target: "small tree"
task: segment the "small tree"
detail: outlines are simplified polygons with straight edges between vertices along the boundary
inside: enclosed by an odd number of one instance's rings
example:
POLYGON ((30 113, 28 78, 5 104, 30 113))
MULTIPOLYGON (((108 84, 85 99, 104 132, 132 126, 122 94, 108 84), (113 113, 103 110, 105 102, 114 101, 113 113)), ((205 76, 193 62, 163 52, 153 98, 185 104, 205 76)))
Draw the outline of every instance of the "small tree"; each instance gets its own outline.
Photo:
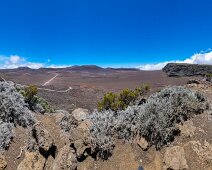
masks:
POLYGON ((36 93, 37 95, 38 90, 36 86, 34 85, 30 85, 26 87, 24 91, 24 95, 26 103, 28 103, 30 108, 32 108, 35 98, 36 93))
POLYGON ((212 81, 212 74, 209 73, 205 75, 206 80, 210 82, 212 81))
POLYGON ((104 110, 110 110, 108 109, 114 110, 117 106, 116 107, 114 103, 116 102, 117 98, 117 94, 110 92, 111 93, 106 93, 104 96, 102 101, 98 103, 98 110, 102 110, 106 109, 104 110))
POLYGON ((132 91, 134 90, 124 89, 119 95, 119 101, 121 101, 122 105, 122 110, 126 109, 128 105, 138 97, 139 93, 139 92, 138 90, 132 91))

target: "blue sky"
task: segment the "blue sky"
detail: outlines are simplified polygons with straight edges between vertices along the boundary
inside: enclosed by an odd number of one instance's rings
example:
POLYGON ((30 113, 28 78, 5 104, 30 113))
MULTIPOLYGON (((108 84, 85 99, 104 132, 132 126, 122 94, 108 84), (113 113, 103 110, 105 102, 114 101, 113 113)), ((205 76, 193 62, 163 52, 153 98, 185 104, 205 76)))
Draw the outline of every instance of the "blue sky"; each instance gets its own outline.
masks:
POLYGON ((210 58, 206 63, 212 64, 212 54, 209 52, 212 47, 212 24, 211 20, 212 16, 212 0, 36 0, 32 1, 26 0, 0 0, 0 67, 12 67, 29 65, 40 66, 56 66, 90 64, 94 64, 102 66, 129 67, 144 66, 149 63, 151 68, 156 64, 168 61, 184 61, 191 58, 194 54, 199 53, 203 50, 207 55, 203 55, 200 59, 210 58))

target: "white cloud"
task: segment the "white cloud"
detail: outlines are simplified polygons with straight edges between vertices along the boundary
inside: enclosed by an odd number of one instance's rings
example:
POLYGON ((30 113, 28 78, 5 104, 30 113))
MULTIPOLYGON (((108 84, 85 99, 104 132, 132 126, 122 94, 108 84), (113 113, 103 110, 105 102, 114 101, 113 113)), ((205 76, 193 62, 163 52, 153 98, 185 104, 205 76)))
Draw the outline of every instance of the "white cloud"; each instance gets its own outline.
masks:
POLYGON ((26 60, 25 59, 20 57, 17 55, 11 55, 9 58, 9 62, 11 62, 13 64, 17 64, 22 62, 26 60))
POLYGON ((169 63, 170 62, 161 62, 163 63, 151 64, 147 64, 138 66, 137 68, 141 70, 161 70, 165 65, 169 63))
POLYGON ((200 53, 194 54, 194 55, 187 59, 180 61, 181 60, 172 61, 168 61, 155 64, 147 64, 138 66, 137 68, 141 70, 161 70, 166 64, 171 63, 181 63, 198 64, 207 64, 212 65, 212 51, 208 51, 210 52, 200 53))
POLYGON ((27 67, 35 69, 37 69, 41 67, 44 67, 44 64, 42 63, 31 62, 26 60, 26 59, 17 55, 10 55, 9 57, 5 56, 0 56, 0 68, 3 69, 11 69, 21 67, 27 67))
POLYGON ((12 69, 20 67, 28 67, 33 69, 37 69, 42 67, 53 68, 63 68, 72 66, 70 65, 56 65, 52 64, 50 65, 51 60, 49 59, 47 59, 47 63, 40 63, 28 61, 24 58, 20 56, 16 55, 12 55, 8 56, 0 55, 0 69, 12 69))
POLYGON ((73 65, 55 65, 53 64, 46 67, 51 68, 62 68, 71 67, 73 65))

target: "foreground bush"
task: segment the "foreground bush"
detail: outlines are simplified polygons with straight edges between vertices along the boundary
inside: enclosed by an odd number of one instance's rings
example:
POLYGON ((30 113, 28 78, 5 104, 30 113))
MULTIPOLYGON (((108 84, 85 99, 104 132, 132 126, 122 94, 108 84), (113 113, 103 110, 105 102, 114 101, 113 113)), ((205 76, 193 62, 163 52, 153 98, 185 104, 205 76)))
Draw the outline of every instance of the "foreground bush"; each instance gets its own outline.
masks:
POLYGON ((110 92, 105 94, 102 100, 98 104, 98 111, 109 110, 116 111, 121 110, 125 110, 130 104, 131 103, 135 102, 135 100, 137 100, 139 96, 142 96, 150 90, 148 89, 150 89, 148 85, 142 85, 141 87, 137 88, 134 90, 125 89, 118 94, 110 92))
POLYGON ((104 159, 111 155, 114 145, 114 140, 118 138, 126 140, 133 140, 137 135, 144 137, 148 141, 149 145, 155 145, 158 150, 164 145, 169 144, 180 131, 176 126, 177 123, 180 123, 188 119, 197 114, 201 114, 205 110, 209 109, 206 101, 204 97, 200 94, 183 87, 179 87, 175 86, 164 89, 157 93, 150 96, 145 103, 139 106, 138 105, 130 106, 125 110, 115 112, 110 110, 106 110, 101 112, 94 112, 90 117, 92 124, 91 133, 93 137, 93 147, 99 152, 99 156, 104 159))
POLYGON ((94 111, 90 118, 92 123, 91 131, 92 139, 92 145, 94 152, 98 153, 98 156, 103 159, 108 159, 112 154, 113 149, 115 145, 115 142, 113 137, 115 130, 116 120, 117 120, 114 114, 115 112, 110 110, 106 110, 102 112, 100 112, 94 111))
POLYGON ((16 90, 15 85, 11 82, 8 83, 4 82, 0 82, 0 150, 3 150, 7 148, 13 136, 12 129, 14 126, 19 125, 24 127, 31 126, 35 123, 35 119, 32 112, 28 109, 28 107, 24 100, 23 96, 16 90))
POLYGON ((17 91, 13 83, 0 82, 0 119, 2 122, 13 123, 16 125, 18 125, 17 124, 22 126, 25 127, 34 123, 34 118, 32 112, 28 109, 27 105, 24 100, 23 96, 18 92, 17 91))
POLYGON ((12 131, 13 127, 14 126, 10 123, 6 123, 0 122, 0 151, 2 151, 8 148, 11 140, 12 140, 12 139, 14 135, 12 131))

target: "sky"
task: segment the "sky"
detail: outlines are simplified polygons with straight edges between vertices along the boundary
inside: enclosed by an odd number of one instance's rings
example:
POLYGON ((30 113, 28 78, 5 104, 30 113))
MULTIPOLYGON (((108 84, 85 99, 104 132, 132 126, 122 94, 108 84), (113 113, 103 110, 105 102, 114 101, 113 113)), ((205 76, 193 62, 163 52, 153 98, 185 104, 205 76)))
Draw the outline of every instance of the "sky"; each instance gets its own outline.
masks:
POLYGON ((0 0, 0 68, 14 68, 22 66, 27 66, 32 68, 47 67, 63 67, 73 65, 88 65, 93 64, 105 67, 135 67, 144 70, 154 70, 161 69, 167 62, 175 62, 207 64, 212 64, 212 24, 211 20, 212 16, 212 0, 30 0, 0 0))

